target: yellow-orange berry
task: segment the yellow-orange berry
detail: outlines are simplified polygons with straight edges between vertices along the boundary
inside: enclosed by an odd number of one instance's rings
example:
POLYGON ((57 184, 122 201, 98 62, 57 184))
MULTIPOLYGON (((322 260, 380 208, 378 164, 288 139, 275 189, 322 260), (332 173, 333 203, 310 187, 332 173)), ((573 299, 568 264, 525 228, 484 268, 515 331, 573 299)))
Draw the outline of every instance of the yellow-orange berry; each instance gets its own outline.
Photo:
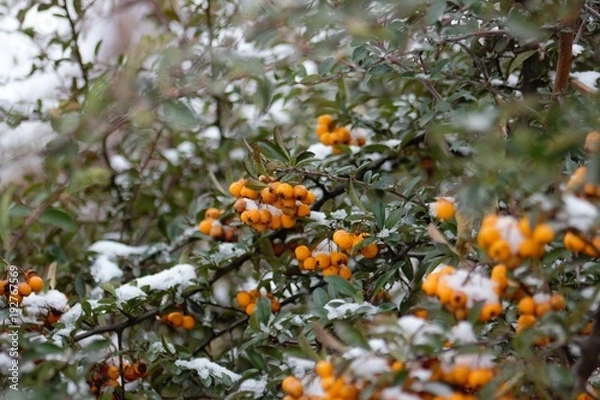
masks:
POLYGON ((216 238, 221 238, 223 235, 223 227, 219 222, 212 224, 211 228, 209 232, 209 235, 213 238, 218 239, 216 238))
POLYGON ((532 239, 524 239, 519 246, 518 251, 519 256, 526 258, 539 258, 543 253, 543 247, 537 242, 532 239))
POLYGON ((190 330, 194 328, 195 326, 195 319, 190 315, 184 315, 183 318, 181 327, 186 330, 190 330))
POLYGON ((286 199, 293 199, 294 197, 294 190, 292 186, 290 184, 286 183, 282 183, 276 187, 276 194, 277 194, 279 198, 286 199))
POLYGON ((294 227, 296 223, 296 219, 287 215, 283 214, 281 217, 281 224, 283 228, 288 229, 292 228, 294 227))
POLYGON ((241 180, 234 182, 229 186, 229 193, 235 197, 240 197, 241 195, 241 191, 244 187, 246 183, 246 180, 241 180))
POLYGON ((478 243, 482 248, 488 248, 494 243, 500 239, 500 234, 497 229, 493 226, 489 226, 483 225, 477 237, 478 243))
POLYGON ((339 268, 334 266, 330 266, 322 270, 322 272, 323 276, 338 275, 339 271, 339 268))
POLYGON ((120 376, 119 368, 113 365, 112 365, 108 367, 106 371, 106 375, 109 379, 113 380, 117 380, 120 376))
POLYGON ((488 303, 483 306, 480 313, 479 318, 480 321, 486 322, 498 316, 502 313, 502 307, 500 303, 488 303))
POLYGON ((139 378, 133 366, 129 364, 126 364, 123 368, 123 377, 126 382, 131 382, 139 378))
POLYGON ((453 307, 457 309, 465 307, 467 302, 467 296, 464 292, 454 291, 453 293, 449 304, 453 307))
POLYGON ((493 372, 488 369, 475 369, 469 373, 467 381, 467 386, 474 389, 478 389, 486 385, 493 377, 493 372))
POLYGON ((333 376, 334 372, 334 367, 332 363, 328 361, 324 360, 321 360, 316 363, 315 367, 315 371, 317 375, 321 378, 327 377, 329 376, 333 376))
POLYGON ((436 201, 434 205, 435 213, 435 217, 442 220, 446 221, 452 218, 455 214, 455 210, 454 203, 445 198, 441 198, 436 201))
POLYGON ((296 247, 295 251, 294 251, 296 259, 299 261, 303 261, 310 257, 312 253, 310 249, 306 246, 305 245, 301 245, 297 247, 296 247))
POLYGON ((217 219, 220 215, 221 213, 219 209, 212 207, 210 208, 208 208, 205 212, 205 218, 217 219))
POLYGON ((315 195, 312 191, 308 191, 306 197, 302 200, 300 201, 304 204, 310 205, 311 204, 315 202, 315 195))
POLYGON ((551 296, 550 303, 551 308, 556 311, 564 310, 566 306, 565 300, 563 296, 560 294, 556 293, 551 296))
POLYGON ((343 267, 339 268, 338 275, 343 278, 347 280, 350 280, 352 276, 352 272, 350 268, 346 266, 341 266, 343 267))
POLYGON ((260 209, 259 211, 260 219, 260 223, 265 224, 269 224, 271 220, 272 216, 271 212, 269 210, 265 209, 260 209))
POLYGON ((330 263, 330 258, 328 254, 319 254, 315 256, 316 266, 322 269, 329 267, 330 263))
POLYGON ((538 224, 535 228, 532 235, 533 240, 539 243, 547 244, 553 241, 555 234, 553 229, 548 224, 542 223, 544 224, 538 224))
POLYGON ((182 326, 183 322, 183 316, 181 312, 172 312, 167 315, 167 320, 168 324, 174 328, 178 328, 182 326))
POLYGON ((260 195, 262 201, 267 204, 272 204, 277 200, 277 196, 272 186, 271 185, 266 187, 261 190, 260 195))
POLYGON ((302 267, 307 270, 312 270, 316 269, 317 264, 315 258, 311 256, 308 256, 302 263, 302 267))
POLYGON ((544 315, 552 309, 551 304, 550 306, 550 301, 546 301, 541 303, 536 304, 535 314, 538 318, 544 315))
POLYGON ((371 259, 375 257, 378 253, 378 248, 377 244, 374 243, 370 243, 370 244, 360 249, 359 252, 364 258, 371 259))
POLYGON ((252 315, 255 312, 256 308, 256 303, 251 303, 246 306, 245 311, 248 316, 252 315))
POLYGON ((329 114, 322 114, 324 115, 320 115, 317 119, 317 123, 320 125, 324 125, 328 127, 332 125, 334 121, 333 117, 329 114))
POLYGON ((525 314, 518 317, 517 321, 517 325, 519 329, 527 328, 531 327, 535 325, 537 320, 536 319, 534 315, 529 314, 525 314))
POLYGON ((351 234, 343 230, 337 230, 333 235, 333 239, 334 243, 344 250, 348 251, 352 248, 353 244, 353 238, 351 234))
POLYGON ((531 296, 526 296, 528 297, 524 297, 519 301, 518 305, 518 309, 521 314, 527 315, 531 315, 535 314, 536 306, 536 304, 534 300, 531 296))
POLYGON ((296 215, 299 217, 305 217, 311 214, 311 210, 310 206, 307 205, 302 203, 303 204, 298 205, 296 209, 296 215))
POLYGON ((299 379, 294 376, 287 376, 282 382, 282 389, 285 393, 297 398, 301 397, 303 394, 303 388, 302 384, 299 379))
POLYGON ((201 233, 207 235, 209 234, 212 227, 213 223, 214 220, 210 219, 204 219, 199 223, 198 228, 201 233))
POLYGON ((29 296, 32 292, 32 288, 31 287, 28 283, 24 282, 22 282, 18 284, 18 292, 21 296, 25 297, 29 296))
POLYGON ((430 279, 430 277, 427 278, 422 284, 421 288, 428 296, 432 296, 436 294, 437 290, 438 280, 436 279, 430 279))
POLYGON ((335 251, 331 251, 330 256, 331 264, 338 266, 344 265, 348 264, 348 257, 346 254, 339 252, 335 251))
POLYGON ((241 189, 240 193, 242 197, 245 197, 250 199, 255 200, 259 198, 259 192, 256 191, 245 186, 241 189))
POLYGON ((509 259, 511 255, 511 250, 509 244, 504 240, 499 239, 495 241, 489 248, 489 256, 493 259, 497 260, 502 261, 509 259))
POLYGON ((276 230, 282 227, 282 221, 280 216, 276 215, 272 215, 271 218, 271 220, 269 224, 269 228, 275 230, 276 230))
POLYGON ((273 312, 274 313, 279 311, 281 307, 281 306, 280 302, 276 299, 272 299, 271 302, 271 312, 273 312))
POLYGON ((43 279, 40 277, 36 275, 30 277, 27 281, 33 292, 38 293, 43 289, 44 283, 43 279))
POLYGON ((303 185, 296 185, 293 187, 294 195, 294 199, 301 201, 307 197, 308 192, 307 188, 303 185))
POLYGON ((252 298, 250 294, 245 291, 241 291, 236 294, 236 301, 240 307, 245 308, 246 306, 252 302, 252 298))

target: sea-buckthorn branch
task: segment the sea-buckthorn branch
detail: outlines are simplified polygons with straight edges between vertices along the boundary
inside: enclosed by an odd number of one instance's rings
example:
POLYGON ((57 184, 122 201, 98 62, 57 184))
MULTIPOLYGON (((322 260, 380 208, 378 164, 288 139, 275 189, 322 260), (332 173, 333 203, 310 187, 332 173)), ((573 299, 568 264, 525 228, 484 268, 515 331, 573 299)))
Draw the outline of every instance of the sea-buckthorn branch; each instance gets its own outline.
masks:
POLYGON ((89 84, 89 78, 87 68, 84 62, 80 51, 79 44, 79 33, 76 28, 76 22, 74 18, 69 11, 69 7, 66 0, 63 0, 61 7, 64 10, 66 18, 68 22, 72 38, 73 46, 72 45, 73 54, 81 71, 83 79, 85 83, 85 87, 87 88, 89 84))
POLYGON ((559 45, 558 56, 555 79, 552 94, 552 100, 557 102, 569 83, 574 39, 575 36, 576 22, 579 18, 583 2, 578 0, 570 2, 569 6, 571 15, 563 20, 563 27, 559 34, 559 45))
POLYGON ((593 326, 592 331, 588 337, 580 343, 580 347, 581 357, 575 365, 574 368, 574 372, 577 380, 575 389, 577 393, 585 390, 586 383, 592 374, 600 364, 599 360, 600 352, 600 307, 597 307, 593 317, 593 326))

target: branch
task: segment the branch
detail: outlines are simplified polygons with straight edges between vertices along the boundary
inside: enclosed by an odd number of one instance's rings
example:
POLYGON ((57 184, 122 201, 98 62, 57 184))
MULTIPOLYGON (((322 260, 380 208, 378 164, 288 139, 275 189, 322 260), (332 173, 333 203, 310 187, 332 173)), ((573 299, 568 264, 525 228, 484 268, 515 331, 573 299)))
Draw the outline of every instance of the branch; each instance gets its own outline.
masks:
POLYGON ((79 32, 77 32, 75 24, 76 22, 73 17, 72 17, 68 7, 67 0, 63 0, 62 8, 64 9, 69 25, 72 37, 73 43, 73 54, 82 73, 83 78, 85 83, 85 87, 88 87, 89 79, 86 66, 84 62, 80 51, 78 42, 79 38, 79 32))
POLYGON ((600 349, 600 307, 598 307, 593 315, 594 323, 592 331, 590 334, 580 345, 581 357, 574 367, 574 373, 577 379, 576 389, 578 393, 584 390, 589 378, 596 368, 600 365, 599 361, 600 349))
POLYGON ((576 2, 577 7, 572 6, 573 9, 568 17, 563 20, 564 27, 559 34, 559 48, 555 80, 552 95, 552 101, 557 102, 563 92, 568 86, 572 60, 572 52, 574 37, 574 32, 576 28, 576 22, 579 17, 581 10, 581 6, 580 1, 576 2))
MULTIPOLYGON (((115 332, 118 334, 127 328, 137 324, 153 317, 156 316, 159 311, 158 309, 154 309, 137 316, 116 324, 100 326, 77 335, 73 337, 73 341, 77 342, 97 334, 101 334, 109 332, 115 332)), ((166 305, 170 307, 170 304, 166 305)))

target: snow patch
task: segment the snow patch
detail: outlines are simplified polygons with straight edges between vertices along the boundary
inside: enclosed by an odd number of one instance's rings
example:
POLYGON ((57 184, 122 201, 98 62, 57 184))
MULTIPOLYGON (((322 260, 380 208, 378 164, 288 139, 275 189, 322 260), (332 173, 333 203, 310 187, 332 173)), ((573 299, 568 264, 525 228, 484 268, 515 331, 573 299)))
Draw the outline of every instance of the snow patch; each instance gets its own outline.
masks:
POLYGON ((227 369, 213 362, 206 358, 197 358, 189 361, 185 360, 179 360, 175 361, 175 365, 180 368, 190 370, 195 370, 198 374, 200 378, 205 380, 212 376, 218 379, 221 379, 226 376, 230 378, 234 382, 240 379, 241 375, 227 369))

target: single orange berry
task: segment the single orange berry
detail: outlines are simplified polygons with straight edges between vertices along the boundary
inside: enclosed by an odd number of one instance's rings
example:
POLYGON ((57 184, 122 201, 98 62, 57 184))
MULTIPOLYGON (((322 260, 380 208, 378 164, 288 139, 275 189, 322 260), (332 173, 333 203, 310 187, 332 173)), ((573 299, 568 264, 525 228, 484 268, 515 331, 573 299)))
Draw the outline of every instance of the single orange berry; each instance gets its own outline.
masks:
POLYGON ((307 270, 312 270, 316 269, 317 264, 315 258, 311 256, 308 256, 302 263, 302 267, 307 270))
POLYGON ((441 220, 446 221, 450 219, 454 216, 455 210, 454 203, 445 198, 440 198, 433 204, 435 218, 437 218, 441 220))
POLYGON ((494 318, 502 314, 502 307, 500 303, 488 303, 483 306, 480 313, 479 318, 480 321, 485 322, 489 321, 494 318))
POLYGON ((126 382, 131 382, 139 378, 133 366, 129 364, 126 364, 123 368, 123 377, 126 382))
POLYGON ((117 380, 120 376, 119 368, 113 365, 109 366, 106 372, 106 376, 110 379, 115 380, 117 380))
POLYGON ((195 319, 190 315, 184 315, 183 318, 181 327, 186 330, 192 330, 195 326, 195 319))
POLYGON ((282 382, 282 389, 285 393, 297 398, 301 397, 303 394, 303 388, 302 384, 300 380, 294 376, 287 376, 282 382))
POLYGON ((550 304, 553 310, 557 311, 564 310, 566 307, 565 299, 564 298, 561 294, 556 293, 552 295, 550 300, 550 304))
POLYGON ((217 219, 220 216, 221 212, 219 209, 212 207, 210 208, 208 208, 205 212, 205 218, 217 219))
POLYGON ((248 316, 250 316, 255 312, 256 308, 256 303, 251 303, 246 306, 245 311, 248 316))
POLYGON ((32 292, 32 288, 31 287, 28 283, 24 282, 20 282, 18 286, 18 293, 24 297, 25 297, 29 296, 32 292))
POLYGON ((315 371, 318 376, 322 378, 335 375, 334 374, 334 368, 333 364, 329 361, 325 360, 321 360, 316 363, 315 367, 315 371))
POLYGON ((328 254, 319 254, 315 256, 316 266, 322 269, 326 269, 330 264, 330 258, 328 254))
POLYGON ((168 324, 174 328, 178 328, 182 326, 183 322, 183 316, 181 312, 172 312, 167 315, 167 318, 168 324))
POLYGON ((301 204, 297 206, 296 211, 296 215, 299 217, 305 217, 310 215, 311 211, 311 207, 305 204, 301 204))
POLYGON ((286 199, 293 199, 294 197, 294 190, 292 186, 290 184, 286 183, 282 183, 276 187, 276 194, 277 194, 279 198, 286 199))
POLYGON ((241 195, 241 191, 244 187, 246 183, 246 180, 238 180, 240 181, 233 182, 229 187, 229 191, 232 196, 236 197, 240 197, 241 195))
POLYGON ((350 280, 352 276, 352 271, 349 267, 345 266, 343 266, 339 268, 338 275, 343 278, 347 280, 350 280))
POLYGON ((367 259, 371 259, 375 257, 378 253, 378 247, 376 243, 370 243, 370 244, 360 249, 359 252, 363 257, 367 259))
POLYGON ((241 291, 236 294, 236 301, 240 307, 245 309, 252 301, 252 297, 251 297, 250 293, 249 293, 245 291, 241 291))
POLYGON ((553 228, 548 224, 543 223, 536 226, 533 232, 532 237, 537 243, 547 244, 553 241, 555 234, 553 228))
POLYGON ((210 232, 213 225, 214 220, 212 219, 205 219, 201 221, 198 226, 198 230, 203 234, 208 235, 210 232))
POLYGON ((299 261, 303 261, 310 257, 312 253, 310 249, 306 246, 305 245, 301 245, 297 247, 296 247, 295 251, 294 251, 296 259, 299 261))
POLYGON ((518 309, 521 314, 527 315, 531 315, 535 314, 536 306, 536 304, 534 300, 531 296, 526 296, 528 297, 524 297, 519 301, 518 305, 518 309))
POLYGON ((283 228, 288 229, 292 228, 294 227, 296 223, 296 219, 287 215, 283 214, 281 217, 281 224, 283 228))

